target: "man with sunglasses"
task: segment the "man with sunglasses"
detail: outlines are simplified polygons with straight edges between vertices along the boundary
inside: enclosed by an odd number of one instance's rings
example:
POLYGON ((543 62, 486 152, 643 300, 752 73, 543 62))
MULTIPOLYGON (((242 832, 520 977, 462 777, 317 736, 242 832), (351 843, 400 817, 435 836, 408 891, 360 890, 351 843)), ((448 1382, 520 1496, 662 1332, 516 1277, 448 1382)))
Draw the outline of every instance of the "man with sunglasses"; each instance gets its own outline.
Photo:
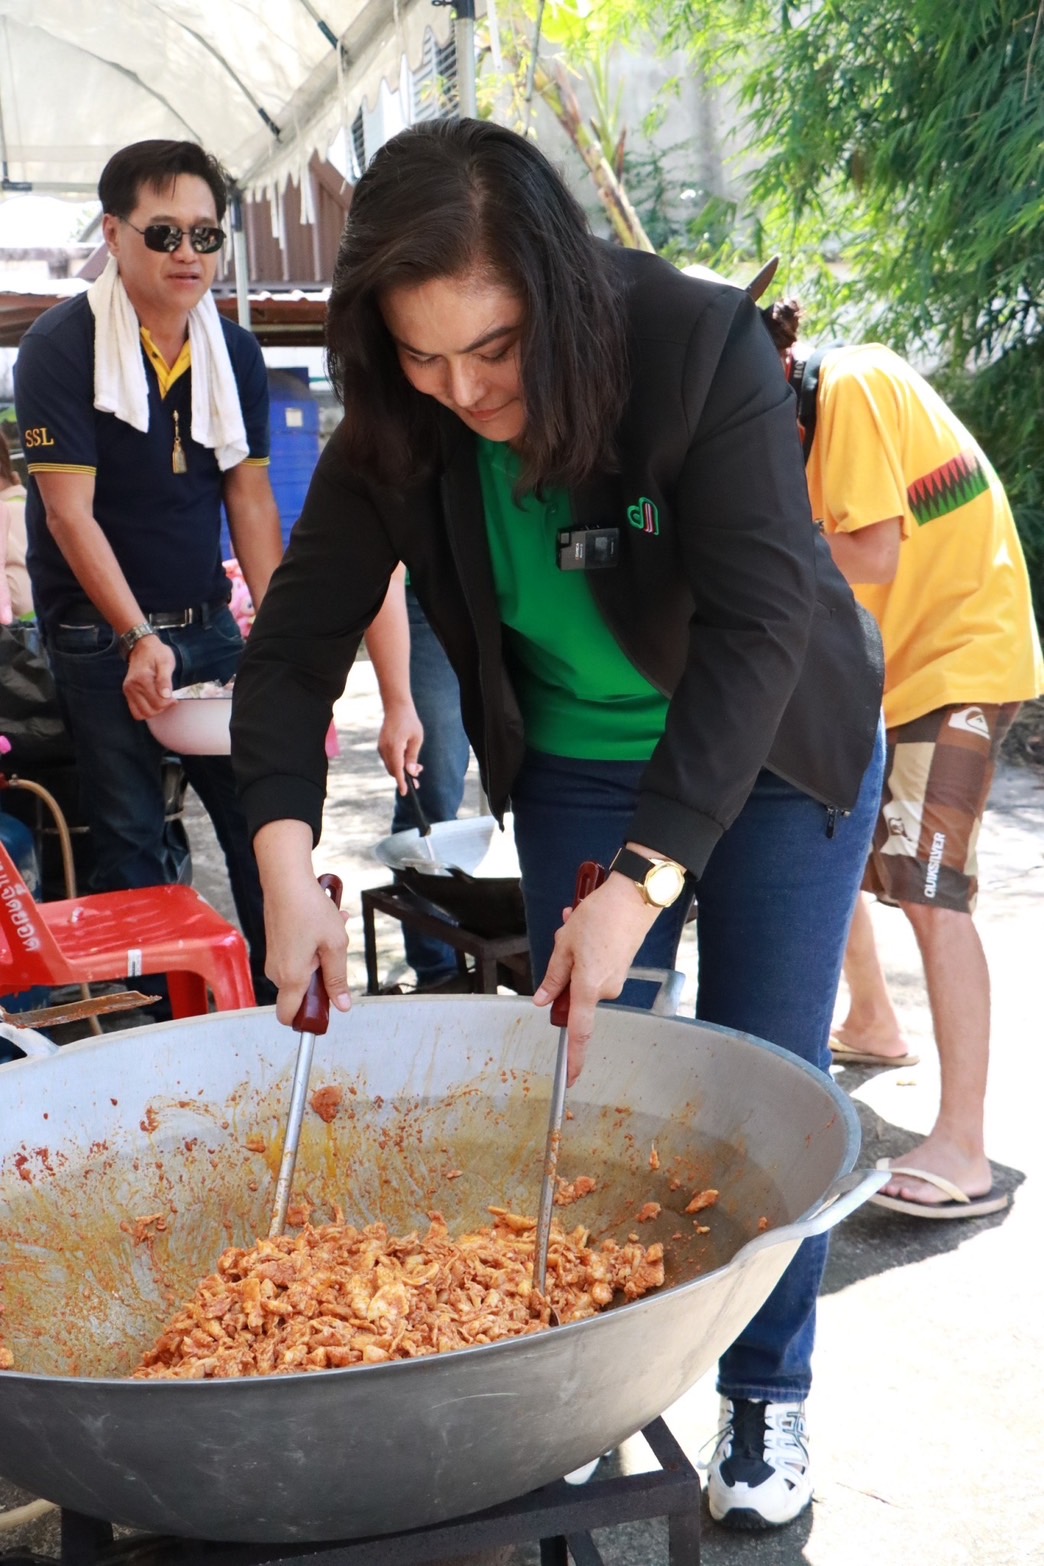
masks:
MULTIPOLYGON (((283 551, 279 518, 270 482, 267 371, 250 333, 219 318, 210 294, 224 237, 227 179, 219 164, 194 142, 143 141, 124 148, 108 160, 98 185, 110 262, 89 291, 48 310, 23 338, 16 367, 16 402, 30 477, 27 507, 28 559, 35 603, 67 723, 75 743, 83 809, 91 833, 93 889, 106 891, 176 880, 184 853, 179 824, 165 821, 160 748, 144 721, 170 706, 175 688, 200 681, 229 681, 238 667, 243 642, 228 606, 231 587, 221 561, 221 510, 225 508, 234 550, 256 605, 283 551)), ((228 757, 184 756, 185 773, 210 815, 226 858, 235 902, 251 954, 259 1002, 271 997, 264 971, 264 925, 257 872, 237 802, 228 757)))

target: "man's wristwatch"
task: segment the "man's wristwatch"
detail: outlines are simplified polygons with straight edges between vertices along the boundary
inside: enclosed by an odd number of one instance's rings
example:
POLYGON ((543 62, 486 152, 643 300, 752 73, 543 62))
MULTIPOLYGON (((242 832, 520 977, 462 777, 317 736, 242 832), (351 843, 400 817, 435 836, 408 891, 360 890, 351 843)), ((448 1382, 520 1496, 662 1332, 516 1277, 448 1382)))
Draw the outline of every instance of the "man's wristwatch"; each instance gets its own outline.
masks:
POLYGON ((685 869, 673 860, 647 858, 625 847, 620 849, 610 865, 610 871, 616 871, 633 880, 647 905, 662 909, 671 906, 681 894, 685 885, 685 869))
POLYGON ((157 634, 150 624, 143 622, 131 627, 119 636, 118 640, 121 653, 125 659, 129 658, 131 651, 138 642, 147 637, 157 634))

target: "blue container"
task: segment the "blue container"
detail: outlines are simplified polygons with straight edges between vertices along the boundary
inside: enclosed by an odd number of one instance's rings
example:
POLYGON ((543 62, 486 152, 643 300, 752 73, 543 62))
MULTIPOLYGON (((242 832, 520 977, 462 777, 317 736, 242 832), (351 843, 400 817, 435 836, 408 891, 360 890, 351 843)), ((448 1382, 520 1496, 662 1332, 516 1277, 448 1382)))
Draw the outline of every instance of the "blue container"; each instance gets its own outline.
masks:
MULTIPOLYGON (((310 481, 320 453, 319 406, 310 387, 307 368, 269 369, 271 457, 269 473, 280 516, 284 550, 290 533, 300 514, 310 481)), ((229 559, 233 554, 226 521, 222 530, 223 559, 229 559)))
MULTIPOLYGON (((0 839, 15 865, 30 894, 35 898, 40 894, 40 872, 33 833, 23 822, 0 809, 0 839)), ((0 996, 0 1005, 11 1012, 28 1010, 47 1003, 48 990, 38 986, 11 996, 0 996)), ((0 1037, 0 1064, 18 1057, 18 1051, 0 1037)))
POLYGON ((269 370, 271 445, 270 477, 280 514, 284 547, 299 516, 320 452, 319 425, 319 406, 311 391, 307 370, 269 370))

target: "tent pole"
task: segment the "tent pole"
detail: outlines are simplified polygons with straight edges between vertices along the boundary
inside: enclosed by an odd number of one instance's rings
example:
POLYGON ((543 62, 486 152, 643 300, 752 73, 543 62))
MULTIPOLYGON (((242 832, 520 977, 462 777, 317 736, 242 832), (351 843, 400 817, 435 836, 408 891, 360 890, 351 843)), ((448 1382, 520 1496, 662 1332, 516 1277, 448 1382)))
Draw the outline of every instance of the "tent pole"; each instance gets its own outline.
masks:
POLYGON ((237 304, 237 316, 239 324, 247 330, 251 328, 251 316, 249 282, 249 262, 242 196, 238 191, 233 191, 229 207, 232 232, 232 246, 234 263, 237 304))

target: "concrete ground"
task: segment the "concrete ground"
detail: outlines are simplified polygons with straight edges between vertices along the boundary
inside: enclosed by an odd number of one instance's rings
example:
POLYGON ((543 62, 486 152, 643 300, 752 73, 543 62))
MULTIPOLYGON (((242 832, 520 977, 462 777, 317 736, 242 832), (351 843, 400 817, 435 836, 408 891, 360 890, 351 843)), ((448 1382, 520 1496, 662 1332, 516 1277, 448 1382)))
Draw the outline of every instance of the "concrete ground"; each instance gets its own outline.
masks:
MULTIPOLYGON (((1044 1561, 1044 1316, 1039 1245, 1044 1226, 1040 969, 1044 956, 1044 769, 1004 765, 999 774, 980 842, 982 890, 977 918, 992 974, 994 1026, 987 1144, 999 1182, 1013 1195, 1008 1211, 986 1220, 928 1223, 866 1206, 836 1229, 820 1312, 815 1387, 808 1406, 817 1489, 811 1510, 786 1529, 756 1536, 728 1534, 704 1517, 703 1566, 1026 1566, 1044 1561)), ((380 711, 370 665, 360 662, 336 711, 342 754, 333 765, 324 839, 315 857, 316 871, 335 870, 346 883, 353 985, 364 987, 358 893, 388 878, 369 850, 387 828, 392 792, 374 749, 380 711)), ((905 1152, 932 1125, 939 1076, 914 939, 900 913, 876 907, 873 916, 889 979, 922 1064, 910 1069, 837 1071, 863 1122, 863 1164, 905 1152)), ((607 1566, 667 1566, 666 1526, 652 1522, 597 1536, 607 1566)), ((709 1376, 667 1412, 668 1424, 694 1460, 717 1428, 717 1399, 709 1376)), ((190 808, 196 883, 225 913, 232 910, 207 819, 190 808)), ((0 1552, 16 1547, 57 1555, 54 1516, 0 1536, 0 1552)), ((380 920, 381 979, 394 980, 403 974, 397 925, 380 920)), ((640 1436, 627 1443, 605 1468, 631 1470, 652 1465, 640 1436)), ((536 1548, 505 1552, 497 1566, 537 1566, 536 1548)), ((694 954, 688 939, 681 955, 689 977, 683 1011, 692 1006, 694 954)), ((0 1508, 29 1499, 0 1481, 0 1508)), ((477 781, 470 778, 465 811, 480 809, 477 781)))

